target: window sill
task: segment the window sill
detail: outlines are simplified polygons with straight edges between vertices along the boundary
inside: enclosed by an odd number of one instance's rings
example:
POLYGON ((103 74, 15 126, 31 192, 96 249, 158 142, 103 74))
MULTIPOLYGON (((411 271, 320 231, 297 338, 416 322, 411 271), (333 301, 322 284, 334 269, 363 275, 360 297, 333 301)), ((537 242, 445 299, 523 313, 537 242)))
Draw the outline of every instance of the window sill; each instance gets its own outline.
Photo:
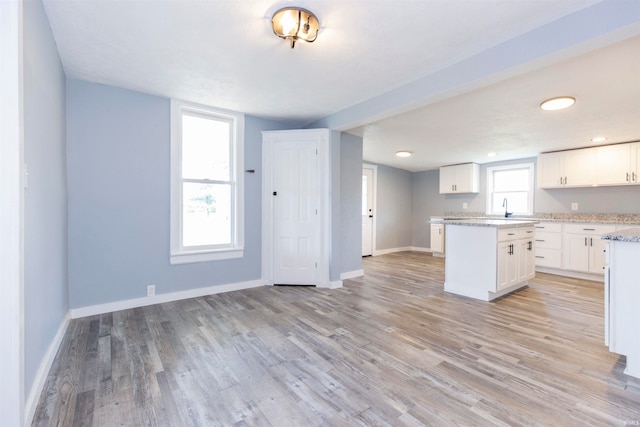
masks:
POLYGON ((242 258, 244 255, 244 248, 240 248, 236 249, 231 249, 216 251, 190 252, 170 254, 170 264, 173 265, 202 262, 204 262, 242 258))

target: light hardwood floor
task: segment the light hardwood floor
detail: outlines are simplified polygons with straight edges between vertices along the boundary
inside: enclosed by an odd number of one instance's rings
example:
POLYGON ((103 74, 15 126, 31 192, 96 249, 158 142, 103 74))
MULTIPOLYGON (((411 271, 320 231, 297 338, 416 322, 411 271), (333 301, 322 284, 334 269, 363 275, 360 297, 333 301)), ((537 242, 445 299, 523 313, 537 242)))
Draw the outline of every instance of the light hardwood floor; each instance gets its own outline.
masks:
POLYGON ((88 426, 233 426, 466 425, 533 425, 556 426, 640 425, 640 382, 623 374, 624 358, 609 352, 603 343, 603 284, 538 273, 530 286, 490 304, 443 292, 444 260, 423 253, 405 252, 364 259, 365 277, 345 281, 343 289, 327 290, 304 287, 263 287, 123 311, 72 321, 55 361, 39 403, 33 425, 88 426))

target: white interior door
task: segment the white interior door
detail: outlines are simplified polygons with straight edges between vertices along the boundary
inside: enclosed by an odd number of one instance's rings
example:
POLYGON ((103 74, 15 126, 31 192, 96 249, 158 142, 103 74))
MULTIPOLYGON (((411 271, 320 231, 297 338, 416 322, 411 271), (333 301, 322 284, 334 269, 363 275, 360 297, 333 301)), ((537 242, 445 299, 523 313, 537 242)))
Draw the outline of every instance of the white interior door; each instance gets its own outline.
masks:
POLYGON ((317 265, 319 254, 319 185, 317 175, 317 144, 315 140, 279 141, 274 143, 273 201, 274 213, 274 251, 273 255, 274 265, 273 277, 275 284, 293 284, 306 285, 317 284, 317 265))
POLYGON ((362 173, 362 252, 362 256, 368 256, 372 255, 373 249, 373 194, 374 190, 373 181, 373 170, 369 168, 363 168, 362 173))

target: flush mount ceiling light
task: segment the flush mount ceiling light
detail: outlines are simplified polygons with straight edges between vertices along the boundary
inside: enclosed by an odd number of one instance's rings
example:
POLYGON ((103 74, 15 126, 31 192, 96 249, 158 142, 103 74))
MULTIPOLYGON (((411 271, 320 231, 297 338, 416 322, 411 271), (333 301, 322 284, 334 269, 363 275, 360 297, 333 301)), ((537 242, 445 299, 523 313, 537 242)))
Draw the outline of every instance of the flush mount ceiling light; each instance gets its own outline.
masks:
POLYGON ((558 97, 550 99, 544 101, 540 104, 540 108, 544 110, 551 111, 563 109, 567 108, 575 104, 576 101, 575 98, 567 96, 561 96, 563 97, 558 97))
POLYGON ((297 40, 303 40, 307 42, 312 42, 316 39, 319 27, 319 22, 316 16, 311 12, 305 9, 296 7, 285 7, 275 12, 272 18, 272 27, 275 34, 279 37, 289 40, 291 48, 293 49, 297 40))
POLYGON ((595 143, 602 142, 606 141, 608 139, 605 137, 595 137, 590 140, 595 143))
POLYGON ((412 153, 411 151, 401 150, 395 153, 396 156, 399 157, 404 158, 409 157, 413 154, 412 153))

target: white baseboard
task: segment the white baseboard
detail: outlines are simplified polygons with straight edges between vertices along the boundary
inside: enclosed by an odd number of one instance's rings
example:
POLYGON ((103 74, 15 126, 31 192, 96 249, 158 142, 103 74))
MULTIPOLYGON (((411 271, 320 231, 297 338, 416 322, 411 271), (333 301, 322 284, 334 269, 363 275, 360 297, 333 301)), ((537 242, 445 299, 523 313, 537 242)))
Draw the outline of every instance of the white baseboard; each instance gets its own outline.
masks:
POLYGON ((31 426, 41 394, 44 388, 49 372, 67 329, 70 321, 70 312, 67 311, 60 325, 41 362, 35 377, 25 405, 25 426, 31 426))
POLYGON ((432 253, 432 251, 430 248, 420 247, 411 247, 410 250, 412 251, 421 252, 432 253))
POLYGON ((599 282, 604 282, 604 275, 585 273, 566 270, 546 267, 542 267, 536 266, 535 271, 538 272, 558 275, 568 277, 599 282))
POLYGON ((374 251, 373 256, 378 256, 393 253, 407 251, 411 251, 431 253, 432 252, 430 248, 429 248, 409 246, 407 247, 391 248, 387 249, 377 250, 374 251))
POLYGON ((341 280, 345 280, 353 278, 360 277, 364 276, 364 270, 360 269, 361 270, 356 270, 348 272, 341 273, 340 278, 341 280))
POLYGON ((329 281, 329 282, 317 285, 318 288, 337 289, 342 288, 343 284, 342 280, 337 280, 339 281, 329 281))
POLYGON ((261 280, 250 281, 199 288, 163 294, 159 294, 151 297, 147 297, 125 300, 102 304, 71 309, 70 314, 73 319, 106 313, 156 304, 221 293, 264 286, 266 284, 261 280))
POLYGON ((399 252, 407 251, 411 251, 412 247, 407 246, 409 247, 390 248, 388 249, 376 250, 373 252, 373 256, 377 256, 389 254, 399 252))

